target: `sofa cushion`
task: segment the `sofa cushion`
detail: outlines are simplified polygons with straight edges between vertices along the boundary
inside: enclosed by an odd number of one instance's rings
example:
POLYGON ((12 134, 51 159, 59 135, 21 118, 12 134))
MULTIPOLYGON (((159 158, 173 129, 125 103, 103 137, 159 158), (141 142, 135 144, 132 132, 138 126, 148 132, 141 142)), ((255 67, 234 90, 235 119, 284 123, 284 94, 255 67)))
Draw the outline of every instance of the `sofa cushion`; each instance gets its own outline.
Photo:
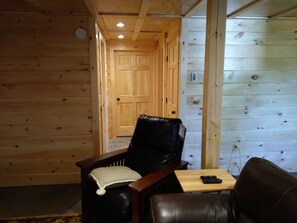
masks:
POLYGON ((240 213, 239 217, 237 218, 236 223, 257 223, 255 221, 245 214, 244 213, 240 213))
POLYGON ((297 187, 295 187, 295 188, 287 190, 287 192, 283 194, 283 195, 276 207, 276 208, 273 214, 271 223, 280 223, 278 222, 292 223, 297 222, 297 196, 297 187))
POLYGON ((160 194, 152 196, 151 200, 152 214, 154 222, 163 223, 176 223, 180 222, 189 223, 217 223, 221 222, 228 223, 234 222, 235 217, 234 212, 232 208, 232 201, 228 195, 224 194, 219 194, 195 193, 191 194, 185 193, 178 193, 174 194, 160 194))

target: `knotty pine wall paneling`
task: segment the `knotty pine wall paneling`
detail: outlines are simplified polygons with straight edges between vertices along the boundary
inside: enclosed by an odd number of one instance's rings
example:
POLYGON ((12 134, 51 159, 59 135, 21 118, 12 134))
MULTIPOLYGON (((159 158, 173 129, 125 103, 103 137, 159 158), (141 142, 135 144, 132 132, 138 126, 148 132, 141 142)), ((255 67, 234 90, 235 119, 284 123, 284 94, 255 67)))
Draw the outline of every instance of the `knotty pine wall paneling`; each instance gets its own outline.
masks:
MULTIPOLYGON (((296 171, 297 149, 297 37, 297 24, 295 20, 228 19, 227 24, 225 58, 222 117, 222 130, 220 160, 220 166, 228 170, 233 174, 238 174, 241 169, 249 158, 254 156, 263 157, 272 161, 289 171, 296 171)), ((190 161, 192 168, 200 168, 201 135, 203 87, 205 36, 205 28, 206 24, 204 19, 183 19, 183 44, 182 48, 183 62, 182 77, 184 94, 186 95, 181 103, 183 107, 182 117, 188 130, 185 145, 185 159, 190 161), (196 80, 191 82, 190 78, 192 72, 196 73, 196 80)))
POLYGON ((91 99, 89 60, 89 47, 88 38, 79 41, 74 35, 74 30, 79 27, 83 27, 88 33, 88 18, 79 16, 53 16, 20 14, 1 15, 0 26, 0 42, 1 46, 0 55, 0 186, 15 186, 68 183, 77 183, 80 179, 79 170, 74 163, 92 155, 92 132, 91 99))

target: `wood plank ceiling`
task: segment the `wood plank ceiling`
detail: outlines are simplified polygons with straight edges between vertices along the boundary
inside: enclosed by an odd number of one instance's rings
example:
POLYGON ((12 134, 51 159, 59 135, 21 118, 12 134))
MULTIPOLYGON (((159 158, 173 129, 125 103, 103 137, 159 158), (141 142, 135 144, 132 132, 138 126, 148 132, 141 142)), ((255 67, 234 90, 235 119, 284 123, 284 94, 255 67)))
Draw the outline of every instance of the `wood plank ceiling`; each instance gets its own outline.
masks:
MULTIPOLYGON (((206 4, 207 0, 0 0, 0 13, 35 13, 52 15, 91 15, 95 16, 100 27, 104 35, 107 40, 115 40, 121 34, 128 40, 156 40, 168 24, 174 20, 184 17, 204 17, 206 13, 206 4), (120 28, 115 25, 120 21, 126 25, 120 28)), ((297 19, 297 0, 228 0, 227 17, 232 18, 254 17, 265 19, 297 19)))

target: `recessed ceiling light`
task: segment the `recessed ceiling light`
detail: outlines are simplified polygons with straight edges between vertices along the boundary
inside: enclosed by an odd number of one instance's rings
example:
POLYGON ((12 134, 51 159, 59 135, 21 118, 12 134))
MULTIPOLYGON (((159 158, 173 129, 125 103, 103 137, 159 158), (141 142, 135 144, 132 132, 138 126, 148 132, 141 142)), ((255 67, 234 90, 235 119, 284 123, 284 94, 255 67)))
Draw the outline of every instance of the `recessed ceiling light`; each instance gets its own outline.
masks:
POLYGON ((118 35, 119 40, 120 39, 123 39, 124 37, 124 35, 118 35))
POLYGON ((118 24, 117 22, 117 27, 124 27, 125 26, 124 23, 120 22, 118 24))

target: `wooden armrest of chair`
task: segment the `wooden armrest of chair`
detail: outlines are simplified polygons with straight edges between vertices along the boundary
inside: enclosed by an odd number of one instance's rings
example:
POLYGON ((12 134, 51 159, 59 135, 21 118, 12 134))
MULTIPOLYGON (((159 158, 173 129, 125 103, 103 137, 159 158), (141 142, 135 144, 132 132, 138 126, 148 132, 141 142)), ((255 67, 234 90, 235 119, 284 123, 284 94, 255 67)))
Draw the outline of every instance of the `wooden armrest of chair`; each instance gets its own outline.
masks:
POLYGON ((185 169, 187 169, 188 162, 184 161, 180 161, 182 162, 177 163, 167 166, 164 167, 152 172, 136 181, 135 181, 128 185, 131 189, 136 191, 141 192, 146 190, 153 186, 171 174, 174 173, 174 170, 185 169))
POLYGON ((123 165, 124 160, 127 152, 127 149, 123 149, 115 151, 100 155, 100 156, 89 158, 78 162, 75 164, 83 170, 87 170, 85 171, 89 172, 93 169, 99 167, 103 167, 113 165, 123 165))
POLYGON ((155 194, 164 193, 168 193, 181 192, 182 190, 180 185, 174 173, 174 170, 183 169, 187 169, 188 162, 182 160, 181 162, 171 165, 162 168, 153 172, 152 172, 136 181, 128 185, 131 189, 132 193, 132 223, 147 222, 143 220, 149 218, 150 201, 150 197, 155 194))

